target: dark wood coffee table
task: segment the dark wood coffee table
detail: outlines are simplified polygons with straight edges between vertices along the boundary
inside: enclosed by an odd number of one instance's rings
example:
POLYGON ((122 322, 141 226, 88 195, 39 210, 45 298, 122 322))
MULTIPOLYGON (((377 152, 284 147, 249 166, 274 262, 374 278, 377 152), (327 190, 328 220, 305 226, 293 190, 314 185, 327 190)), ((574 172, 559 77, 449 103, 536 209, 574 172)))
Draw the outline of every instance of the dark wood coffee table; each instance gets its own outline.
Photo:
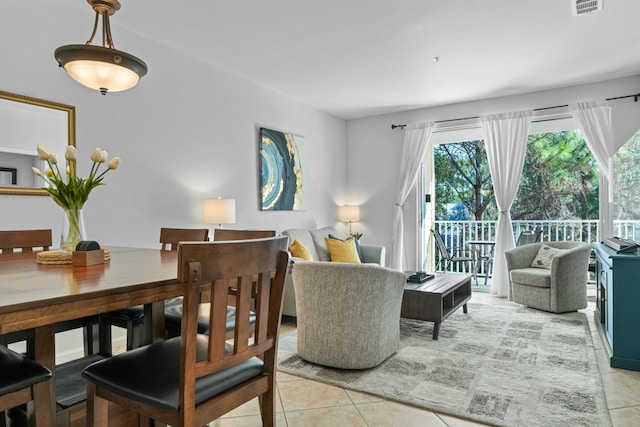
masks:
POLYGON ((467 303, 471 298, 471 275, 450 273, 436 273, 434 278, 423 283, 405 283, 401 312, 401 317, 434 322, 433 339, 437 340, 441 323, 462 305, 463 312, 467 314, 467 303))

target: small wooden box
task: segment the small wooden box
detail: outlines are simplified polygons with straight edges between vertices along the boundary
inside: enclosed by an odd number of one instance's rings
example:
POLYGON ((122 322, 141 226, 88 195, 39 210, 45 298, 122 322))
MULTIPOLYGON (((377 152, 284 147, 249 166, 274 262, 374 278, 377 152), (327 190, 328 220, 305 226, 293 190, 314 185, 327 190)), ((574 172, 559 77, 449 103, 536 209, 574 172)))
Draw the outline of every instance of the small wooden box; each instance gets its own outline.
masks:
POLYGON ((104 249, 98 249, 100 250, 84 251, 74 251, 72 254, 72 266, 90 266, 100 264, 104 264, 104 249))

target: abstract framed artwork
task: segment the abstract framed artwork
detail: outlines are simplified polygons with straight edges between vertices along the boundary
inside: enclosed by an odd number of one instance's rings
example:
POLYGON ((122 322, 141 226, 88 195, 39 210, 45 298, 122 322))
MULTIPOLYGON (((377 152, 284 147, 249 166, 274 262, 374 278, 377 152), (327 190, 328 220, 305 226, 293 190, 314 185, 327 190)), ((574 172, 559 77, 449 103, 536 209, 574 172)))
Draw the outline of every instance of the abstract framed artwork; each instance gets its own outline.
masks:
POLYGON ((306 173, 305 144, 303 137, 296 135, 265 128, 260 128, 260 141, 259 145, 260 157, 260 209, 264 211, 273 210, 303 210, 303 203, 306 173))

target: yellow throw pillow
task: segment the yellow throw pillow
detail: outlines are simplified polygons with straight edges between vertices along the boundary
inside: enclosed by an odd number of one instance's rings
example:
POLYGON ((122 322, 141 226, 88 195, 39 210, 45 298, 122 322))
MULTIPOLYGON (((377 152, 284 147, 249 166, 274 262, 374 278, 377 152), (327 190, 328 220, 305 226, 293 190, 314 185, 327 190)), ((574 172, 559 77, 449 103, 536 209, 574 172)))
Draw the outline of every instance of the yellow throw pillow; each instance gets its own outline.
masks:
POLYGON ((354 237, 350 237, 344 241, 330 238, 325 238, 332 262, 361 263, 356 247, 355 241, 354 237))
POLYGON ((309 250, 303 243, 298 240, 294 240, 292 244, 290 245, 289 250, 293 257, 300 258, 304 260, 309 261, 313 260, 312 256, 309 250))

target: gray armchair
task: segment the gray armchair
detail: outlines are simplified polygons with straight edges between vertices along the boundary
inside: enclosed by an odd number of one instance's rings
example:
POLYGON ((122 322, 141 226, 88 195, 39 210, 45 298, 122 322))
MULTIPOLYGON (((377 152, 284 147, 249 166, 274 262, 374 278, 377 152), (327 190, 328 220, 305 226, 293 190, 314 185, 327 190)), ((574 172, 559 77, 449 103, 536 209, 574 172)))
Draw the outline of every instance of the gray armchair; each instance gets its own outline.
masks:
POLYGON ((558 313, 576 311, 587 307, 586 280, 591 247, 588 243, 568 242, 548 242, 528 244, 506 251, 505 255, 510 281, 509 298, 517 303, 541 310, 558 313), (550 269, 531 267, 532 263, 539 251, 542 244, 566 251, 552 258, 550 269))
POLYGON ((297 309, 297 351, 300 357, 313 363, 344 369, 362 369, 377 366, 398 350, 400 314, 406 274, 373 264, 358 264, 298 261, 293 266, 292 273, 297 309))

